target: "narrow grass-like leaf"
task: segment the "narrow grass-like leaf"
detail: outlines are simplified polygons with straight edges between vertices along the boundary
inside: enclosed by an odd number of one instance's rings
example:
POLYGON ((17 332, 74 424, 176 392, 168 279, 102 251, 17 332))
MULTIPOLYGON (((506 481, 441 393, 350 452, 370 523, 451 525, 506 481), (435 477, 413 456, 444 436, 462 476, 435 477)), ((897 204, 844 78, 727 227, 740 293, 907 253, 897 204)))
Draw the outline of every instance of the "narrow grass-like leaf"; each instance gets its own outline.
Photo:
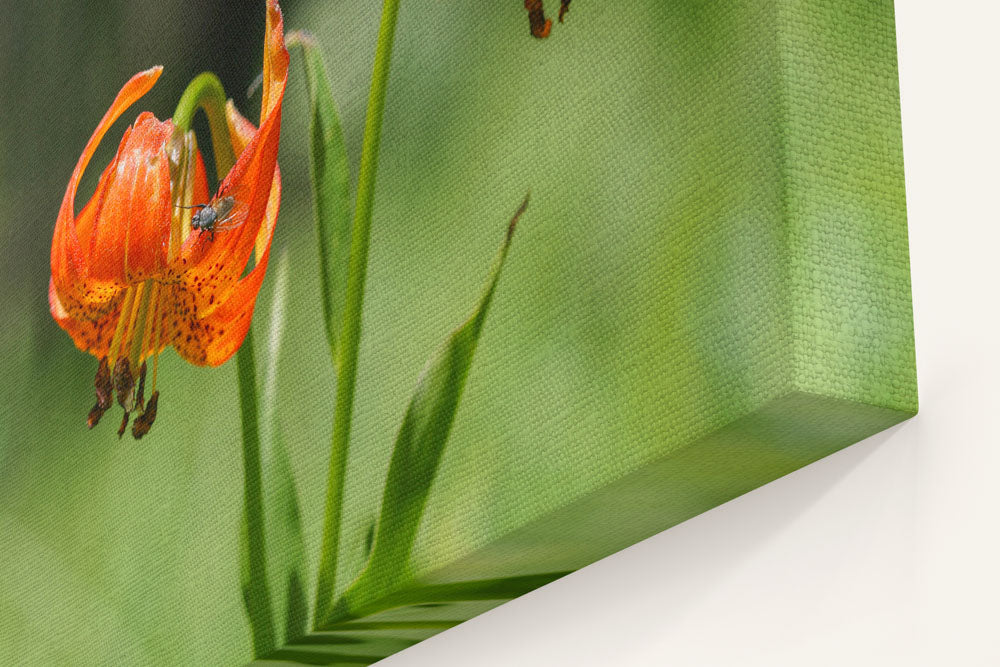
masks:
POLYGON ((511 220, 476 308, 468 319, 452 333, 422 371, 400 428, 391 457, 371 558, 361 576, 345 594, 343 602, 350 614, 355 604, 385 596, 405 575, 417 530, 458 406, 479 338, 518 220, 528 205, 527 195, 511 220))
POLYGON ((255 363, 252 332, 251 327, 237 354, 238 386, 241 412, 244 476, 244 504, 241 526, 240 579, 244 602, 250 624, 254 655, 259 656, 270 652, 275 646, 275 636, 270 589, 268 584, 259 422, 255 363))
POLYGON ((569 574, 567 571, 554 572, 493 579, 467 581, 421 586, 401 590, 383 599, 382 604, 389 608, 411 605, 489 600, 508 600, 516 598, 569 574))
POLYGON ((349 631, 381 631, 404 630, 443 630, 452 628, 465 621, 464 620, 455 620, 408 621, 355 621, 332 627, 330 630, 349 631))
MULTIPOLYGON (((446 607, 454 603, 485 601, 499 602, 516 598, 570 573, 555 572, 504 578, 464 581, 441 584, 417 584, 397 591, 372 603, 368 607, 355 610, 360 619, 344 620, 319 630, 314 630, 287 642, 265 658, 311 664, 326 664, 323 660, 331 660, 333 664, 341 664, 344 658, 354 653, 365 654, 375 650, 382 656, 387 656, 440 631, 454 627, 463 622, 463 618, 419 620, 379 620, 377 614, 403 608, 446 607)), ((376 655, 369 655, 367 659, 376 659, 376 655)))
POLYGON ((268 572, 276 600, 283 600, 283 605, 275 607, 275 625, 284 627, 282 641, 287 643, 304 635, 307 629, 308 613, 305 590, 305 555, 298 498, 293 470, 276 415, 278 362, 285 324, 288 295, 288 253, 283 253, 278 259, 267 346, 267 355, 261 404, 262 482, 264 496, 268 501, 265 508, 268 572))
POLYGON ((362 315, 381 132, 399 4, 399 0, 384 0, 378 35, 366 116, 356 201, 352 223, 341 333, 336 344, 337 389, 319 565, 317 572, 315 619, 327 616, 334 599, 344 509, 343 504, 361 331, 362 315))
POLYGON ((268 657, 269 660, 279 661, 286 664, 290 662, 308 665, 335 665, 339 667, 365 667, 380 660, 385 656, 379 655, 363 656, 312 649, 305 647, 294 646, 278 650, 268 657))
POLYGON ((312 36, 300 30, 289 34, 287 42, 302 48, 307 87, 310 122, 310 161, 320 265, 321 290, 324 321, 331 357, 338 373, 341 369, 337 351, 345 303, 351 235, 350 175, 341 126, 320 50, 312 36))
MULTIPOLYGON (((483 580, 475 580, 429 585, 414 585, 396 590, 388 594, 350 608, 348 617, 321 627, 325 631, 343 631, 363 629, 388 629, 408 627, 438 627, 427 622, 415 621, 404 622, 360 621, 354 619, 364 619, 389 610, 404 607, 436 607, 456 603, 493 600, 500 601, 512 600, 567 575, 567 570, 547 573, 483 580)), ((432 623, 444 624, 447 628, 461 621, 437 621, 432 623)))

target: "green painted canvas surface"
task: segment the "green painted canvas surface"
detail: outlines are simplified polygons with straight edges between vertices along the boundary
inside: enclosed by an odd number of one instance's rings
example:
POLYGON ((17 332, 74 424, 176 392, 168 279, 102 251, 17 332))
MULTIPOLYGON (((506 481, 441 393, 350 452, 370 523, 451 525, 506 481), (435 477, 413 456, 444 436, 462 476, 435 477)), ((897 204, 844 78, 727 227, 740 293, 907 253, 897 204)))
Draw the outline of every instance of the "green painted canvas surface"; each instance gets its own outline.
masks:
MULTIPOLYGON (((532 37, 524 3, 399 3, 381 127, 351 426, 334 554, 325 538, 339 361, 330 355, 314 197, 316 136, 309 123, 316 96, 329 88, 346 152, 346 202, 356 202, 381 3, 282 2, 286 35, 303 28, 326 72, 311 80, 305 50, 293 45, 281 134, 282 205, 253 323, 262 453, 261 517, 268 537, 269 638, 262 643, 254 563, 247 564, 245 433, 236 356, 218 369, 194 367, 169 350, 159 360, 160 415, 144 439, 116 438, 117 414, 88 431, 96 359, 78 350, 49 314, 50 244, 60 201, 78 155, 122 82, 154 64, 166 66, 158 86, 111 129, 82 185, 90 196, 122 133, 142 108, 168 118, 190 79, 202 70, 215 70, 229 95, 254 120, 261 92, 246 93, 261 68, 264 2, 202 7, 165 1, 143 10, 118 1, 97 10, 55 2, 10 7, 0 46, 22 57, 0 61, 0 249, 0 292, 5 313, 0 342, 0 664, 242 664, 256 659, 343 665, 368 664, 914 415, 917 404, 893 7, 891 1, 575 2, 545 40, 532 37), (420 403, 421 387, 464 385, 448 421, 420 403), (422 434, 444 428, 439 457, 428 458, 422 434), (430 359, 466 359, 441 380, 430 359), (506 226, 529 190, 531 198, 510 238, 506 226), (393 445, 414 424, 413 450, 393 445), (501 243, 502 275, 490 270, 501 243)), ((208 147, 208 123, 199 115, 193 128, 208 147)))

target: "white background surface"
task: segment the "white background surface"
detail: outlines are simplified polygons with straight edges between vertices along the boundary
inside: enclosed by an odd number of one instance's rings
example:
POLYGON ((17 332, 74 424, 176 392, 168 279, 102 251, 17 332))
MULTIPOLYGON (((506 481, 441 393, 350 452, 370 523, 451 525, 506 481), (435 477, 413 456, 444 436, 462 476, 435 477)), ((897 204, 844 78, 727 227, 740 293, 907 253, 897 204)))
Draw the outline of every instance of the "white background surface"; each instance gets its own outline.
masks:
POLYGON ((896 11, 921 413, 915 419, 847 449, 381 662, 387 667, 631 666, 1000 665, 1000 422, 993 413, 1000 405, 1000 200, 1000 50, 997 46, 1000 7, 990 0, 896 0, 896 11))

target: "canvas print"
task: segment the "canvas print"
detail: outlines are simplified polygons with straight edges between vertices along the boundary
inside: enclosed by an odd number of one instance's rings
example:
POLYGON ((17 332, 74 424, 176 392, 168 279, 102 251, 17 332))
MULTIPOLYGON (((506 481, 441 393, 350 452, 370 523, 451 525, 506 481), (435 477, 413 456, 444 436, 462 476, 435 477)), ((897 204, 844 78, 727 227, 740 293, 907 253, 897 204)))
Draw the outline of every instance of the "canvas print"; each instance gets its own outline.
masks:
POLYGON ((5 8, 0 193, 4 327, 0 328, 0 664, 104 665, 370 664, 912 416, 917 411, 893 2, 513 0, 484 3, 280 1, 85 4, 49 1, 5 8))

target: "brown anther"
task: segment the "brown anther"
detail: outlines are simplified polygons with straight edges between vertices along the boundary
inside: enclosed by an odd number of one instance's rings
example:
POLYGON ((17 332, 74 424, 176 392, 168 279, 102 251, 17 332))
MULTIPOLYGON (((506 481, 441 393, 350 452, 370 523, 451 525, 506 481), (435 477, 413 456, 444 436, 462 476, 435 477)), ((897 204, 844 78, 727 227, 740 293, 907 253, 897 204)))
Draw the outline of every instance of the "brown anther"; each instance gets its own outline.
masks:
POLYGON ((128 414, 134 407, 134 398, 135 380, 131 370, 129 361, 127 357, 119 357, 115 364, 112 378, 115 392, 117 393, 119 405, 123 407, 128 414))
POLYGON ((563 23, 565 14, 568 12, 571 0, 561 0, 561 4, 558 15, 558 19, 559 23, 563 23))
POLYGON ((149 401, 144 410, 133 422, 132 432, 134 439, 140 439, 148 433, 156 417, 158 399, 159 391, 154 391, 150 397, 149 401))
POLYGON ((544 16, 543 0, 524 0, 524 7, 528 10, 531 35, 540 39, 548 37, 550 33, 552 21, 544 16))
POLYGON ((144 385, 146 377, 147 367, 146 363, 144 360, 140 367, 138 385, 135 398, 135 408, 141 412, 144 410, 144 385))
POLYGON ((112 386, 108 360, 107 356, 103 356, 100 361, 94 383, 97 400, 97 407, 106 410, 111 407, 113 386, 112 386))
POLYGON ((123 415, 122 421, 117 432, 119 439, 121 438, 127 427, 130 413, 126 410, 123 415))
POLYGON ((99 404, 95 404, 90 411, 88 415, 87 422, 88 428, 92 429, 93 427, 97 425, 106 410, 101 408, 99 404))
POLYGON ((105 356, 100 360, 98 369, 94 382, 96 398, 96 402, 89 414, 87 420, 88 428, 93 428, 99 422, 105 411, 112 405, 112 394, 113 390, 107 357, 105 356))

